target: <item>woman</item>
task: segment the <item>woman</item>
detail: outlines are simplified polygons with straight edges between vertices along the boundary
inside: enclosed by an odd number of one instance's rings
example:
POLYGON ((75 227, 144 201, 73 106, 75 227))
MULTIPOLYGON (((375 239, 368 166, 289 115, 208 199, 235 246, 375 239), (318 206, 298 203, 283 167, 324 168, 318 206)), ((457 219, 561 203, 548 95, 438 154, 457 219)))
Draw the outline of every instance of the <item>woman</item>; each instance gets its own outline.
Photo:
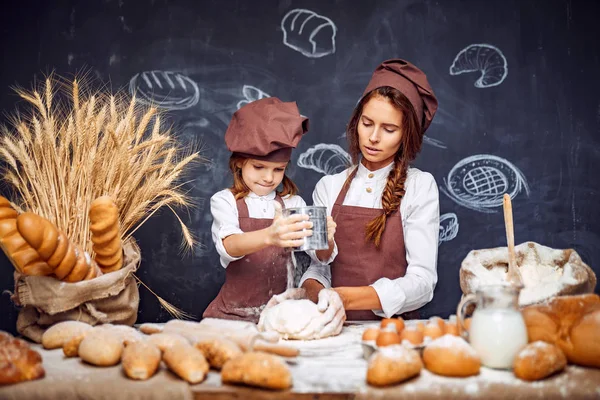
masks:
POLYGON ((437 100, 423 72, 410 63, 399 59, 384 61, 376 70, 353 113, 346 133, 354 166, 339 174, 324 177, 317 183, 313 196, 314 204, 325 206, 337 225, 333 247, 314 254, 314 261, 301 280, 301 289, 289 290, 273 298, 267 306, 271 306, 285 299, 305 296, 316 302, 323 313, 318 329, 335 333, 340 331, 345 317, 351 320, 374 319, 414 311, 431 300, 437 280, 437 245, 439 230, 439 202, 437 186, 432 175, 409 166, 421 149, 424 133, 429 126, 437 109, 437 100))

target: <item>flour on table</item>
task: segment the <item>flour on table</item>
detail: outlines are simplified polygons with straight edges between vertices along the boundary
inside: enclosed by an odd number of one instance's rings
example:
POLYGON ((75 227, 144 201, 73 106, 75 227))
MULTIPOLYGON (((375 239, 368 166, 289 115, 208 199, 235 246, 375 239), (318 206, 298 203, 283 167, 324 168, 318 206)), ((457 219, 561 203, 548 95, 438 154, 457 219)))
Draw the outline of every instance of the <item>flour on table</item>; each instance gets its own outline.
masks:
POLYGON ((310 329, 309 325, 317 318, 321 317, 322 313, 318 309, 316 304, 309 300, 304 299, 300 300, 286 300, 264 311, 261 315, 258 326, 260 331, 273 331, 277 332, 285 339, 295 339, 306 340, 323 338, 320 333, 320 329, 310 329))

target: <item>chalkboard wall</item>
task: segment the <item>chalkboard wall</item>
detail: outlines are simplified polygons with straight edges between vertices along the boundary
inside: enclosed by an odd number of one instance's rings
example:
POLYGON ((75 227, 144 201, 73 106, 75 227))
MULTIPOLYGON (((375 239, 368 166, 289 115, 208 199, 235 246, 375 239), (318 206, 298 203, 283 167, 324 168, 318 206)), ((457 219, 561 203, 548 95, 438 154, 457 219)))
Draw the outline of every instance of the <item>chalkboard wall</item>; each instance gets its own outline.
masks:
MULTIPOLYGON (((458 269, 469 250, 506 245, 500 195, 507 191, 513 198, 516 243, 531 240, 554 248, 575 248, 596 273, 600 272, 600 215, 598 206, 600 159, 600 56, 599 3, 586 1, 470 0, 313 1, 67 0, 13 2, 0 12, 3 54, 0 78, 0 108, 10 113, 18 103, 10 85, 28 85, 51 70, 66 76, 82 70, 117 89, 137 90, 141 100, 160 102, 166 108, 183 144, 201 144, 209 163, 195 168, 188 188, 199 204, 195 210, 180 214, 201 242, 187 258, 179 254, 180 229, 170 211, 153 217, 135 234, 143 253, 139 277, 160 296, 198 318, 217 293, 225 277, 210 237, 209 196, 230 184, 223 135, 232 113, 244 103, 266 96, 276 96, 286 101, 297 101, 301 112, 310 118, 312 128, 293 155, 289 173, 309 204, 315 183, 326 173, 338 172, 346 156, 345 125, 375 66, 387 58, 402 57, 425 70, 441 104, 415 166, 433 174, 439 186, 441 222, 437 285, 434 300, 423 309, 423 316, 452 314, 460 297, 458 269)), ((170 317, 153 296, 142 287, 138 322, 163 321, 170 317)), ((17 311, 6 292, 0 298, 0 329, 14 330, 17 311)), ((0 253, 0 289, 13 290, 12 266, 0 253)))

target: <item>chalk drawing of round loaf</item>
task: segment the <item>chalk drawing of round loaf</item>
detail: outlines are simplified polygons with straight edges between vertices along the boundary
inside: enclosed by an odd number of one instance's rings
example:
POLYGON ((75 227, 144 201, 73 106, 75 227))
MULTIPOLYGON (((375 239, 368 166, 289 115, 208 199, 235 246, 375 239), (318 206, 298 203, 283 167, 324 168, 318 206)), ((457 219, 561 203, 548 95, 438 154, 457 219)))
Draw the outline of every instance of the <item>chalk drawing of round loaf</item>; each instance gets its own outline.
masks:
POLYGON ((523 190, 529 195, 529 189, 523 173, 515 166, 505 159, 496 156, 483 154, 471 156, 460 161, 453 167, 444 180, 444 185, 440 188, 447 196, 458 204, 473 210, 488 213, 497 212, 493 209, 503 205, 503 193, 508 193, 511 199, 515 197, 523 190))
POLYGON ((457 75, 472 72, 481 72, 480 78, 475 82, 474 86, 478 88, 486 88, 499 85, 505 80, 508 73, 507 61, 504 55, 497 47, 487 44, 472 44, 460 51, 455 58, 450 68, 450 75, 457 75))
POLYGON ((265 98, 272 97, 260 89, 254 86, 250 85, 243 85, 242 92, 244 99, 239 101, 237 104, 237 108, 239 109, 246 104, 258 100, 265 98))
POLYGON ((283 32, 283 43, 287 46, 310 58, 318 58, 335 53, 335 37, 337 29, 332 20, 307 9, 293 9, 284 16, 281 22, 281 28, 283 32))
POLYGON ((302 168, 311 169, 326 175, 332 175, 340 172, 347 168, 351 164, 351 160, 349 154, 339 146, 335 144, 325 144, 321 143, 310 148, 301 154, 298 159, 297 165, 302 168))
POLYGON ((182 110, 192 107, 198 103, 199 99, 199 89, 197 83, 185 75, 176 72, 155 70, 153 71, 145 71, 137 74, 130 80, 129 89, 130 93, 136 96, 136 101, 152 106, 169 110, 182 110))
POLYGON ((459 229, 458 216, 454 213, 446 213, 441 215, 439 221, 439 228, 438 247, 441 243, 451 241, 457 236, 459 229))

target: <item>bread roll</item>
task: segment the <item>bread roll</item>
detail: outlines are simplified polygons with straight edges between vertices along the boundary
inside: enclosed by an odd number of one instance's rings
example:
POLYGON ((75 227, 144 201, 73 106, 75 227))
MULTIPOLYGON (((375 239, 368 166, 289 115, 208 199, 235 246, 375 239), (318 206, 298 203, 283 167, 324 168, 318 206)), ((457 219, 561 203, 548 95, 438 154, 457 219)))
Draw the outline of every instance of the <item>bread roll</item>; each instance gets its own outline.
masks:
POLYGON ((151 343, 147 342, 137 342, 127 345, 123 351, 122 358, 122 364, 124 372, 129 378, 137 380, 146 380, 153 376, 159 367, 161 359, 161 352, 158 347, 151 343))
POLYGON ((198 341, 195 345, 202 353, 211 366, 219 371, 226 362, 242 354, 242 351, 236 343, 230 340, 222 338, 217 338, 213 339, 203 340, 198 341))
POLYGON ((155 333, 157 334, 150 335, 147 340, 148 342, 153 344, 159 348, 163 353, 170 347, 176 344, 190 344, 183 336, 177 334, 165 333, 155 333))
POLYGON ((600 342, 597 338, 600 331, 600 297, 595 294, 572 296, 559 296, 546 303, 525 307, 522 312, 526 325, 530 342, 543 341, 557 345, 565 354, 569 362, 589 367, 600 368, 600 342))
POLYGON ((287 389, 292 386, 292 377, 288 366, 277 356, 259 352, 249 352, 243 354, 228 361, 223 367, 221 371, 221 379, 223 383, 230 384, 240 384, 269 389, 282 390, 287 389))
POLYGON ((374 386, 386 386, 400 383, 413 377, 419 375, 422 368, 422 363, 419 354, 414 350, 401 345, 391 345, 380 349, 371 356, 368 361, 367 378, 367 383, 374 386))
POLYGON ((524 347, 515 358, 513 368, 514 375, 519 378, 528 381, 533 381, 543 379, 555 373, 564 369, 567 363, 564 353, 556 346, 552 344, 540 341, 536 341, 524 347))
POLYGON ((481 363, 477 354, 473 348, 463 339, 452 335, 445 335, 437 339, 433 340, 430 344, 426 346, 423 352, 423 361, 426 368, 430 371, 439 375, 455 377, 466 377, 479 374, 481 363))
POLYGON ((87 331, 77 335, 73 336, 63 344, 63 354, 67 357, 78 357, 79 353, 78 352, 79 346, 89 331, 87 331))
POLYGON ((106 329, 100 329, 88 333, 81 342, 78 349, 79 357, 84 361, 90 364, 98 366, 110 366, 118 364, 121 358, 123 347, 123 340, 116 334, 106 329))
POLYGON ((162 332, 164 327, 158 324, 150 323, 144 323, 139 326, 139 330, 143 333, 149 335, 162 332))
POLYGON ((145 336, 134 328, 130 326, 124 325, 107 325, 99 326, 98 328, 107 330, 121 339, 123 345, 130 345, 128 344, 139 342, 144 340, 145 336))
POLYGON ((121 240, 121 234, 118 208, 112 199, 108 196, 101 196, 93 201, 90 206, 89 217, 91 223, 90 230, 92 234, 91 239, 94 244, 92 249, 95 253, 95 259, 103 273, 109 273, 120 269, 123 264, 123 250, 121 240))
POLYGON ((176 344, 166 349, 163 355, 163 360, 169 369, 178 376, 190 383, 195 384, 203 381, 208 373, 209 365, 201 351, 188 344, 176 344))
POLYGON ((24 341, 13 337, 7 333, 0 331, 0 385, 9 384, 25 381, 38 379, 44 377, 45 371, 42 365, 42 359, 39 353, 34 350, 24 341))
POLYGON ((18 272, 28 275, 48 275, 52 273, 52 268, 44 261, 36 250, 30 245, 25 240, 19 232, 17 228, 17 222, 18 214, 6 198, 0 196, 0 247, 18 272))
POLYGON ((53 349, 63 347, 65 343, 75 336, 78 336, 92 328, 92 326, 86 323, 78 321, 65 321, 54 324, 46 330, 42 336, 42 344, 45 349, 53 349))
POLYGON ((58 279, 68 282, 78 282, 86 279, 92 279, 98 275, 98 271, 88 254, 78 246, 70 242, 66 235, 57 229, 55 225, 46 219, 33 213, 27 212, 18 216, 17 221, 17 229, 26 242, 38 252, 42 260, 46 262, 51 268, 51 273, 55 275, 58 279))

